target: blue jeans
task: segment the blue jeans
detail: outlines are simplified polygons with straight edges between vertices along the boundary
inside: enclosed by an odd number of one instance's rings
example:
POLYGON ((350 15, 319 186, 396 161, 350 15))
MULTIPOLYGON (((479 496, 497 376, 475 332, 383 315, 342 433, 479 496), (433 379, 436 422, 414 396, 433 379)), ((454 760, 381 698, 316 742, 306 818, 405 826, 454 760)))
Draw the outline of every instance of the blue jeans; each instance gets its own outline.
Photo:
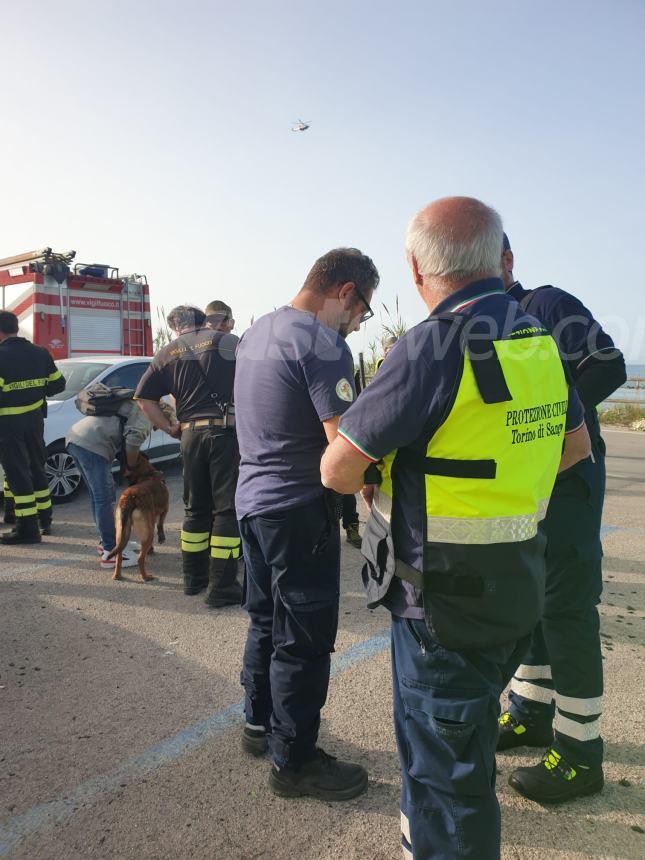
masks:
POLYGON ((250 618, 241 679, 245 692, 245 714, 247 722, 270 730, 269 744, 274 762, 280 767, 297 768, 314 757, 320 722, 320 712, 326 700, 330 670, 330 655, 333 651, 338 621, 340 559, 339 526, 332 521, 322 496, 308 504, 289 510, 244 518, 240 523, 246 569, 244 606, 250 618))
POLYGON ((410 857, 426 860, 444 860, 448 858, 471 858, 475 860, 500 860, 500 813, 495 791, 495 752, 498 735, 499 696, 516 668, 527 646, 527 639, 486 650, 463 652, 445 649, 432 638, 424 621, 392 616, 393 705, 395 729, 402 774, 401 820, 403 845, 410 857))
POLYGON ((115 488, 110 463, 98 455, 71 442, 66 448, 77 463, 87 486, 91 503, 92 514, 103 549, 108 551, 115 547, 116 541, 114 518, 115 488))

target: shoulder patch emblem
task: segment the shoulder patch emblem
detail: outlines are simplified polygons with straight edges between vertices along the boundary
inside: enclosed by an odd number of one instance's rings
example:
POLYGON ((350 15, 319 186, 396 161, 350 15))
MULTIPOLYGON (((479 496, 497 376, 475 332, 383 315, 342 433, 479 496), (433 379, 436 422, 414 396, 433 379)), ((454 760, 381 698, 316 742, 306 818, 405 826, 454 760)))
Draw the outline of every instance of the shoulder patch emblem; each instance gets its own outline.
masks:
POLYGON ((336 392, 338 397, 342 400, 351 403, 355 397, 351 383, 347 379, 343 378, 338 381, 336 388, 336 392))

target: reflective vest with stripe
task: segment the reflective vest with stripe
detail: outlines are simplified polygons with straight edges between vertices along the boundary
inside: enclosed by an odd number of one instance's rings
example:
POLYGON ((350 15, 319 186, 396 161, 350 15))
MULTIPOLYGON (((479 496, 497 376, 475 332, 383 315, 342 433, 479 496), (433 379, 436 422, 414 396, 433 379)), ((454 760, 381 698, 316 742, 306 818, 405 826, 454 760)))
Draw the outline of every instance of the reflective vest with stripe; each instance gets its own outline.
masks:
MULTIPOLYGON (((393 451, 380 463, 381 483, 374 496, 373 515, 376 521, 367 530, 366 559, 384 558, 382 530, 390 523, 397 482, 423 473, 425 504, 422 586, 425 615, 430 630, 439 642, 450 648, 485 647, 512 641, 529 632, 542 614, 544 584, 544 543, 537 526, 544 517, 562 453, 568 402, 568 386, 556 344, 545 329, 527 328, 498 341, 473 339, 463 344, 462 367, 446 417, 425 445, 425 455, 409 448, 393 451)), ((380 602, 387 590, 389 576, 383 575, 379 587, 371 590, 372 604, 380 602)), ((413 570, 401 562, 396 562, 403 580, 413 570)), ((374 575, 368 568, 364 580, 374 575)), ((391 574, 395 561, 388 560, 391 574)))

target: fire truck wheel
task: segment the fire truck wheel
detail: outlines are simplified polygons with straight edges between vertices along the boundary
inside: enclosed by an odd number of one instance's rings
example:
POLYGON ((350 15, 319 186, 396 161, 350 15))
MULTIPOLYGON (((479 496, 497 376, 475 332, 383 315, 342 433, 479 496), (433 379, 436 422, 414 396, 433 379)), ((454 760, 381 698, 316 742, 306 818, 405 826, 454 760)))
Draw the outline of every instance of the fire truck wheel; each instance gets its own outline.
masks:
POLYGON ((65 443, 61 440, 49 446, 47 450, 46 470, 51 498, 54 504, 60 504, 70 502, 78 494, 83 482, 80 470, 74 459, 65 449, 65 443))

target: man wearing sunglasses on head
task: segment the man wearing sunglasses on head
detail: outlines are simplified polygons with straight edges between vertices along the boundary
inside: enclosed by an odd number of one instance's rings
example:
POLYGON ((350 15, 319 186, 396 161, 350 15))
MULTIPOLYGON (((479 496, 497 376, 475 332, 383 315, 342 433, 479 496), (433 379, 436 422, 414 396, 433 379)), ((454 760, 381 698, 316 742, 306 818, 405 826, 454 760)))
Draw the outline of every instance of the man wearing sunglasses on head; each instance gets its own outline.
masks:
POLYGON ((337 630, 339 599, 340 543, 337 509, 340 498, 324 490, 320 476, 320 458, 327 444, 335 438, 339 419, 354 400, 353 359, 344 339, 372 314, 369 302, 380 278, 372 261, 356 249, 342 248, 328 252, 315 263, 292 302, 259 319, 242 337, 238 350, 235 390, 236 418, 241 457, 236 503, 246 569, 246 607, 250 620, 241 679, 246 695, 242 747, 252 755, 261 755, 269 748, 274 763, 269 780, 271 790, 283 797, 310 796, 325 800, 348 800, 367 789, 367 774, 362 766, 338 761, 316 747, 321 710, 326 700, 332 652, 337 630))
POLYGON ((235 326, 235 322, 231 307, 221 300, 216 300, 209 303, 205 309, 205 317, 206 315, 205 327, 211 329, 227 333, 231 333, 235 326))

